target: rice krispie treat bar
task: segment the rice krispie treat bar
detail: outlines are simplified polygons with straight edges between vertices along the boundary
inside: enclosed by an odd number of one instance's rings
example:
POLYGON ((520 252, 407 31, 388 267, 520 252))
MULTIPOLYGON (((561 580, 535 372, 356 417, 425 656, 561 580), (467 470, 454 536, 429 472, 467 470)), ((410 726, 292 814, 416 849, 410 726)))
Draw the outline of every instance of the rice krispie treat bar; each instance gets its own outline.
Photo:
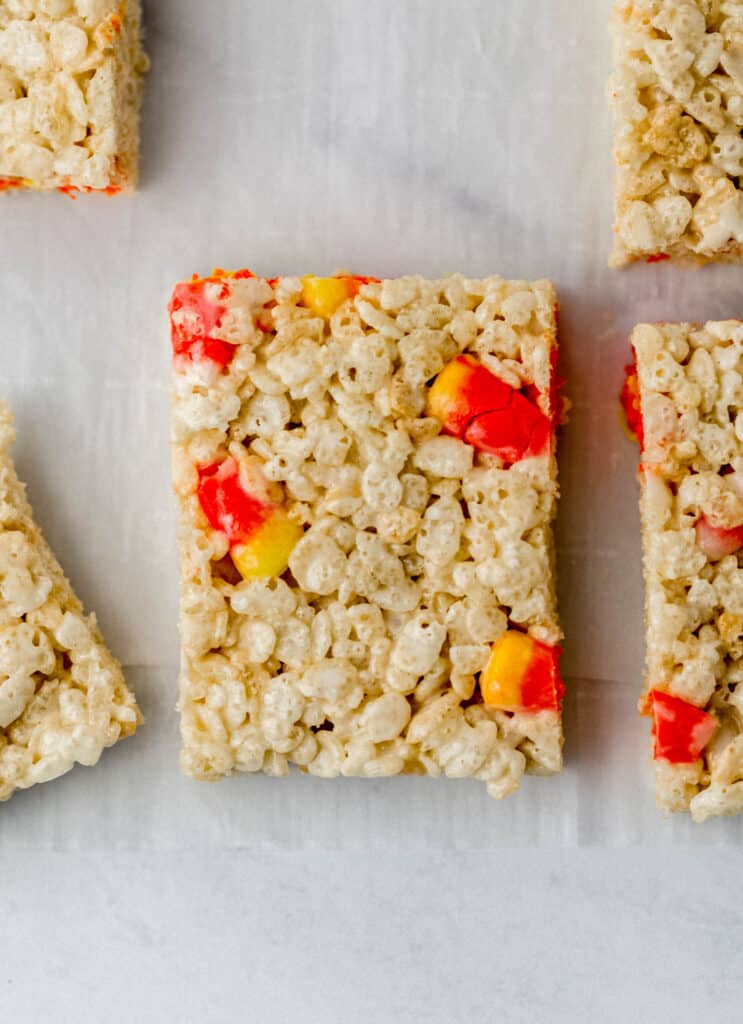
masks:
POLYGON ((743 192, 740 185, 743 160, 743 0, 616 0, 612 20, 614 70, 609 87, 615 122, 616 193, 615 243, 611 264, 618 267, 636 260, 739 261, 743 255, 743 192))
POLYGON ((77 764, 94 765, 105 748, 132 734, 142 719, 132 694, 127 690, 119 666, 104 645, 94 615, 87 616, 37 526, 8 452, 15 436, 9 411, 0 403, 0 801, 9 798, 15 791, 58 777, 77 764))
POLYGON ((559 630, 555 606, 551 525, 556 501, 555 425, 560 412, 554 373, 557 353, 555 293, 549 282, 406 278, 382 281, 351 276, 259 279, 250 272, 215 273, 177 285, 170 305, 174 359, 173 439, 181 569, 182 768, 197 779, 214 779, 235 771, 285 775, 292 763, 315 776, 423 774, 481 778, 495 798, 516 790, 523 772, 553 773, 561 768, 559 630))
POLYGON ((0 192, 24 188, 55 189, 71 194, 96 191, 111 194, 131 191, 136 187, 138 155, 138 123, 142 75, 148 66, 140 41, 141 0, 0 0, 0 192))
POLYGON ((641 496, 646 593, 647 675, 641 710, 653 718, 656 793, 659 806, 666 811, 690 810, 695 820, 743 811, 743 324, 738 321, 637 326, 631 338, 637 367, 630 367, 624 397, 629 419, 642 443, 641 496))

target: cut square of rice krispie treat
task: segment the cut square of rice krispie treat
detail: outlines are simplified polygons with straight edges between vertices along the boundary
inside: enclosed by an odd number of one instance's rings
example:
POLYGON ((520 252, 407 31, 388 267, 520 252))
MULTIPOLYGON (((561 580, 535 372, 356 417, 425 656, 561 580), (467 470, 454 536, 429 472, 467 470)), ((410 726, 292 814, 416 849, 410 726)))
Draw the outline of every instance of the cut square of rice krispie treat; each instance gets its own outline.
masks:
POLYGON ((629 367, 624 397, 628 418, 642 445, 641 500, 646 594, 647 676, 641 711, 652 716, 657 802, 666 811, 690 810, 695 820, 743 811, 743 324, 738 321, 637 326, 632 337, 636 366, 629 367))
POLYGON ((34 520, 23 486, 18 479, 8 452, 14 438, 11 415, 0 402, 0 801, 9 798, 14 791, 54 779, 71 769, 75 763, 94 766, 105 748, 132 734, 142 720, 134 698, 124 683, 120 667, 105 647, 94 616, 87 616, 34 520))
POLYGON ((182 768, 197 779, 214 779, 234 771, 286 774, 291 763, 315 776, 385 776, 408 773, 480 778, 496 798, 516 790, 523 772, 553 773, 561 769, 561 699, 551 526, 557 497, 555 435, 559 406, 556 383, 556 302, 552 284, 455 277, 429 281, 414 277, 383 281, 349 276, 261 279, 247 271, 215 273, 177 285, 170 305, 174 362, 173 436, 175 489, 179 508, 182 768))
POLYGON ((141 44, 141 0, 0 0, 0 192, 26 188, 68 192, 131 192, 136 187, 138 158, 138 123, 142 76, 148 65, 141 44))
POLYGON ((611 264, 618 267, 636 260, 740 261, 743 256, 743 136, 743 0, 616 0, 612 18, 614 69, 609 88, 615 123, 616 201, 615 241, 611 264))

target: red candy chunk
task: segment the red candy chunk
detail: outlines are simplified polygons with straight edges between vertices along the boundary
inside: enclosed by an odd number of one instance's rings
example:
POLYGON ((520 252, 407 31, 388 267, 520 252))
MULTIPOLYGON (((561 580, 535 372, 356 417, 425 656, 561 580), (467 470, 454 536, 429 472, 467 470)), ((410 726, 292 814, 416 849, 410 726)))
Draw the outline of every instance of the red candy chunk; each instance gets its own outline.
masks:
POLYGON ((717 718, 698 707, 682 699, 656 689, 649 694, 653 722, 654 758, 676 764, 693 763, 699 758, 704 748, 710 741, 718 726, 717 718))
POLYGON ((551 423, 538 408, 520 393, 513 391, 507 408, 482 414, 474 418, 462 437, 465 441, 481 451, 498 456, 505 462, 514 463, 524 458, 539 456, 548 451, 551 433, 551 423))
POLYGON ((620 401, 625 417, 628 432, 637 439, 642 449, 644 442, 644 435, 638 373, 634 362, 625 367, 625 379, 620 396, 620 401))
POLYGON ((743 527, 729 528, 715 527, 706 517, 702 517, 695 525, 697 543, 710 561, 717 561, 726 556, 737 552, 743 545, 743 527))
POLYGON ((243 488, 240 481, 238 464, 234 458, 229 458, 221 463, 204 468, 199 471, 199 483, 197 493, 203 511, 212 528, 225 534, 231 544, 239 543, 251 535, 266 520, 270 506, 247 493, 243 488))
POLYGON ((525 708, 533 710, 546 709, 559 710, 565 693, 565 686, 561 678, 559 665, 562 648, 554 647, 535 641, 532 659, 522 684, 522 699, 525 708))
MULTIPOLYGON (((173 355, 176 364, 210 361, 222 369, 230 363, 236 347, 221 339, 213 337, 213 333, 220 325, 227 307, 207 298, 205 288, 214 281, 196 280, 177 285, 169 307, 171 318, 173 355)), ((226 298, 229 293, 229 286, 223 283, 220 298, 226 298)))
POLYGON ((459 437, 479 450, 499 457, 510 465, 524 458, 541 455, 548 451, 552 428, 550 420, 533 401, 501 380, 471 356, 459 356, 445 367, 431 386, 428 397, 428 413, 442 421, 444 432, 459 437))

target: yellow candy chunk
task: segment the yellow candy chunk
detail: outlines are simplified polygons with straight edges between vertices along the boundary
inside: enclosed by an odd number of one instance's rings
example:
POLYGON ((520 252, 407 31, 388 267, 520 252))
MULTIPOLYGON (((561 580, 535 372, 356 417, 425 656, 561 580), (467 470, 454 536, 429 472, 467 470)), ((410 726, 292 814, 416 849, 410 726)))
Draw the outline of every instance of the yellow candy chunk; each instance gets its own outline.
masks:
POLYGON ((286 510, 276 506, 267 520, 255 529, 247 541, 234 545, 231 551, 232 561, 245 580, 279 576, 286 570, 292 550, 303 534, 302 528, 290 518, 286 510))
POLYGON ((509 630, 494 643, 488 663, 480 679, 480 690, 485 704, 502 710, 517 710, 522 707, 522 686, 534 654, 534 640, 526 634, 515 630, 509 630))
POLYGON ((321 278, 311 275, 303 278, 303 303, 317 315, 327 319, 335 312, 342 303, 355 294, 356 289, 352 280, 346 277, 335 277, 321 278))
POLYGON ((465 382, 469 380, 472 374, 471 368, 467 361, 467 356, 452 361, 438 374, 428 392, 427 401, 427 415, 434 417, 447 424, 452 416, 452 411, 462 405, 462 396, 465 382))

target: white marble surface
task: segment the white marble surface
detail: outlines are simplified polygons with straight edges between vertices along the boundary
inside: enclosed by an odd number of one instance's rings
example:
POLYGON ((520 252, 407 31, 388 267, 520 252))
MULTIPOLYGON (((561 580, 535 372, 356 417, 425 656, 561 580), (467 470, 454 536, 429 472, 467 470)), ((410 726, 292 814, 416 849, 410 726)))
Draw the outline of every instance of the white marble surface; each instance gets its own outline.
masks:
POLYGON ((142 191, 130 201, 13 195, 0 203, 0 383, 19 421, 17 460, 44 528, 82 596, 95 609, 148 715, 148 727, 89 769, 19 796, 0 809, 1 907, 2 1020, 220 1022, 248 1015, 260 1021, 657 1021, 738 1020, 742 978, 735 956, 743 931, 735 871, 742 822, 664 821, 652 807, 645 724, 634 716, 643 654, 635 453, 617 428, 616 402, 629 329, 635 321, 741 315, 741 270, 721 267, 693 274, 662 266, 617 274, 604 268, 610 237, 610 146, 603 90, 608 68, 605 0, 151 0, 146 5, 152 66, 144 115, 142 191), (477 785, 410 779, 385 782, 241 779, 215 787, 196 786, 177 773, 175 566, 167 443, 168 353, 164 308, 174 280, 215 265, 245 265, 267 274, 349 269, 376 274, 465 272, 554 277, 561 293, 564 361, 574 411, 561 450, 563 497, 558 528, 561 604, 567 635, 566 774, 554 781, 532 780, 506 804, 490 803, 477 785))
POLYGON ((185 848, 177 853, 84 852, 74 858, 40 853, 0 875, 3 916, 2 963, 2 1020, 29 1024, 219 1024, 247 1020, 270 1024, 593 1024, 696 1024, 700 1021, 739 1021, 742 974, 738 953, 743 934, 737 900, 739 857, 733 850, 703 859, 688 850, 669 856, 648 851, 512 851, 442 855, 216 852, 206 858, 185 848))

